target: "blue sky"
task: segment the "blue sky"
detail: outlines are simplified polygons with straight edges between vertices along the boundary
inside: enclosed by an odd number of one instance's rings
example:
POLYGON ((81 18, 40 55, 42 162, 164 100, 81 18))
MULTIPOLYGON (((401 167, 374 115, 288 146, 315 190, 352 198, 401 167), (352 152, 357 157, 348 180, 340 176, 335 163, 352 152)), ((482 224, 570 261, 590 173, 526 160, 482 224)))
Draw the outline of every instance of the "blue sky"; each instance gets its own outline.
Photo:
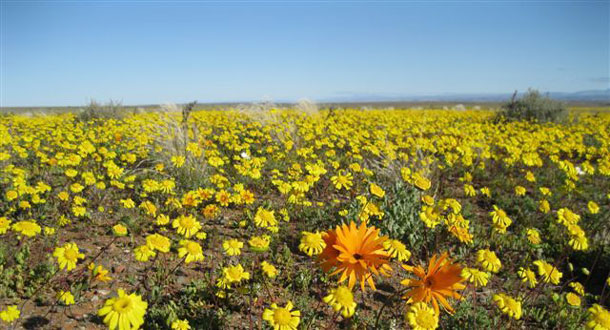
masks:
POLYGON ((231 2, 165 1, 1 1, 1 106, 83 105, 91 98, 99 100, 122 100, 123 104, 145 104, 189 101, 196 99, 202 102, 312 99, 321 100, 371 95, 388 97, 453 93, 507 93, 532 87, 545 91, 567 92, 609 88, 609 1, 473 1, 467 2, 433 1, 338 2, 322 1, 235 1, 231 2))

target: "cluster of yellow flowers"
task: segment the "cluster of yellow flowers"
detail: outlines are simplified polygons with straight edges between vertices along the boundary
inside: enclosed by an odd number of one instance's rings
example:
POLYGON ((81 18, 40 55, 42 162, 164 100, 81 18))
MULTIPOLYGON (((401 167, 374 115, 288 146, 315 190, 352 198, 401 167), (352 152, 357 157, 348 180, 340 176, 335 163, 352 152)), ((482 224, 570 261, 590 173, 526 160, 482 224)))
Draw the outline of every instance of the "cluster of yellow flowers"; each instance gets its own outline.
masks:
MULTIPOLYGON (((309 114, 289 109, 272 109, 259 113, 230 109, 193 112, 185 123, 178 113, 141 113, 122 118, 79 122, 73 114, 29 117, 14 115, 0 117, 0 247, 20 257, 36 250, 19 277, 34 276, 37 264, 52 265, 53 270, 43 284, 29 292, 46 293, 63 306, 80 305, 101 289, 117 292, 94 306, 102 322, 111 329, 146 329, 147 311, 158 311, 179 289, 168 284, 177 276, 208 281, 213 292, 206 303, 198 302, 191 306, 236 304, 223 312, 246 313, 249 322, 266 322, 275 329, 298 329, 304 314, 310 328, 320 312, 329 316, 327 322, 375 319, 376 326, 392 297, 372 303, 372 310, 358 307, 359 298, 365 299, 367 289, 384 291, 388 285, 403 302, 401 324, 417 329, 436 329, 467 302, 495 311, 507 322, 541 322, 527 310, 542 299, 555 302, 559 328, 585 325, 594 329, 610 329, 605 293, 589 282, 590 277, 601 278, 602 261, 584 265, 581 257, 606 242, 610 200, 610 115, 582 115, 569 124, 511 122, 495 123, 490 111, 398 110, 325 110, 309 114), (313 274, 315 290, 287 295, 297 287, 295 277, 298 273, 313 274), (325 309, 304 302, 317 298, 325 309), (572 262, 589 269, 574 273, 572 262), (368 314, 366 318, 352 317, 357 313, 368 314), (150 289, 153 279, 159 287, 150 289)), ((29 302, 0 298, 0 319, 8 324, 37 311, 29 302)), ((191 329, 190 313, 173 310, 164 325, 176 329, 191 329)), ((16 264, 1 256, 0 269, 16 264)), ((10 286, 0 282, 0 291, 10 286)))

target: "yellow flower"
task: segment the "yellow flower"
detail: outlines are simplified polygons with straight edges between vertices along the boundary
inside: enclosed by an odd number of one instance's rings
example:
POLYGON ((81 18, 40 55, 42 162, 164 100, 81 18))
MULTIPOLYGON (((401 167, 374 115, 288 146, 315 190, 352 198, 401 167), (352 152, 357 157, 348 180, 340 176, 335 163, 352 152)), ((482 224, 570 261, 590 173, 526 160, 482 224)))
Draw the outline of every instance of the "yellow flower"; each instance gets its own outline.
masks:
POLYGON ((31 204, 27 201, 20 201, 19 203, 19 207, 22 209, 29 209, 31 208, 31 204))
POLYGON ((11 201, 17 198, 18 196, 18 192, 14 190, 10 190, 5 193, 5 196, 8 201, 11 201))
POLYGON ((537 260, 532 263, 538 267, 538 274, 543 277, 543 282, 550 282, 553 284, 558 284, 563 274, 555 267, 543 260, 537 260))
POLYGON ((74 178, 78 173, 79 172, 73 169, 68 169, 64 172, 66 176, 70 178, 74 178))
POLYGON ((227 207, 229 204, 231 200, 231 196, 227 191, 223 190, 217 192, 215 198, 219 205, 220 204, 222 206, 227 207))
POLYGON ((540 233, 534 228, 528 228, 526 232, 527 238, 530 243, 536 245, 541 243, 540 233))
POLYGON ((514 299, 502 293, 493 295, 493 300, 501 311, 511 317, 517 320, 521 319, 522 311, 521 306, 521 302, 514 299))
POLYGON ((62 227, 64 227, 70 224, 71 224, 71 220, 66 217, 63 214, 58 220, 58 225, 62 227))
POLYGON ((433 197, 429 195, 423 195, 421 198, 422 202, 427 205, 429 206, 433 206, 434 204, 434 197, 433 197))
POLYGON ((579 251, 583 251, 588 249, 588 240, 585 236, 579 235, 575 236, 571 236, 569 241, 568 244, 574 249, 579 251))
POLYGON ((78 261, 78 259, 84 259, 84 254, 79 252, 78 246, 74 243, 67 243, 61 247, 57 247, 54 251, 53 255, 57 258, 60 270, 66 268, 67 272, 75 268, 78 261))
POLYGON ((412 172, 410 168, 406 167, 402 167, 400 170, 402 179, 406 182, 412 183, 413 182, 412 177, 412 172))
POLYGON ((104 305, 98 312, 99 316, 104 317, 103 322, 112 330, 116 329, 123 330, 137 329, 144 324, 144 317, 148 306, 147 302, 143 301, 140 296, 133 293, 127 295, 123 289, 117 289, 118 297, 111 298, 105 301, 104 305))
POLYGON ((495 205, 493 205, 494 211, 491 211, 490 214, 492 217, 492 221, 494 225, 494 229, 495 229, 500 233, 504 233, 508 227, 512 224, 512 220, 508 217, 504 210, 500 209, 495 205))
POLYGON ((525 195, 527 191, 525 187, 520 186, 516 186, 515 189, 515 194, 518 196, 523 196, 525 195))
POLYGON ((147 244, 151 249, 159 251, 165 253, 169 252, 171 245, 171 244, 170 240, 166 237, 155 233, 156 234, 148 235, 146 238, 146 242, 147 244))
POLYGON ((572 306, 580 306, 581 304, 581 298, 577 295, 571 292, 570 292, 568 293, 567 293, 565 298, 566 298, 567 303, 572 306))
POLYGON ((371 183, 370 188, 371 195, 372 194, 380 198, 382 198, 385 196, 385 192, 381 187, 374 183, 371 183))
POLYGON ((242 265, 238 264, 234 266, 223 267, 223 277, 225 281, 229 284, 233 283, 240 282, 243 280, 249 280, 250 278, 250 273, 245 271, 242 265))
POLYGON ((566 226, 570 224, 575 225, 579 222, 581 217, 577 214, 566 208, 562 208, 557 211, 558 220, 557 221, 561 224, 566 225, 566 226))
POLYGON ((271 309, 266 308, 263 313, 262 319, 266 321, 272 326, 274 330, 296 330, 300 322, 300 311, 292 311, 293 307, 292 302, 288 301, 285 307, 280 307, 274 303, 271 305, 271 309))
POLYGON ((75 184, 70 185, 70 190, 74 193, 78 193, 82 191, 85 187, 78 183, 73 183, 75 184))
POLYGON ((420 174, 419 173, 415 173, 412 177, 413 183, 416 187, 422 190, 428 190, 431 186, 431 181, 420 174))
POLYGON ((168 224, 170 221, 170 217, 164 214, 159 214, 156 219, 156 225, 160 226, 164 226, 168 224))
POLYGON ((189 238, 195 234, 201 229, 201 225, 197 219, 191 215, 181 215, 172 222, 172 227, 177 228, 177 232, 187 238, 189 238))
POLYGON ((432 206, 423 205, 422 210, 419 214, 420 219, 425 223, 426 227, 431 228, 433 228, 440 224, 441 216, 438 209, 436 207, 432 206))
POLYGON ((255 224, 259 227, 264 227, 275 226, 277 225, 277 221, 274 215, 274 211, 270 211, 262 208, 263 207, 259 207, 255 215, 254 220, 255 224))
POLYGON ((573 282, 569 283, 569 285, 576 293, 582 296, 584 296, 585 292, 584 287, 581 283, 577 282, 573 282))
POLYGON ((62 191, 57 195, 59 199, 63 201, 67 201, 68 200, 70 196, 68 192, 64 191, 62 191))
POLYGON ((598 204, 593 201, 589 201, 587 205, 588 209, 591 214, 596 214, 598 213, 600 208, 599 208, 598 204))
POLYGON ((209 204, 203 209, 202 213, 206 219, 212 219, 220 214, 220 210, 217 206, 213 204, 209 204))
POLYGON ((120 202, 124 208, 129 209, 134 208, 135 206, 135 202, 130 198, 126 199, 121 199, 120 202))
POLYGON ((146 262, 152 257, 155 257, 156 254, 154 248, 153 248, 148 245, 143 245, 139 246, 134 249, 134 253, 137 261, 146 262))
POLYGON ((488 281, 491 276, 491 274, 474 268, 464 268, 461 274, 468 282, 473 283, 475 287, 483 287, 487 285, 488 281))
POLYGON ((232 239, 228 240, 225 240, 222 245, 225 252, 228 256, 237 256, 241 254, 241 248, 242 250, 244 244, 243 243, 236 239, 232 239))
POLYGON ((323 251, 326 246, 324 239, 322 237, 322 233, 318 232, 313 233, 311 232, 303 231, 299 246, 299 250, 305 253, 309 256, 318 255, 323 251))
POLYGON ((194 261, 203 261, 204 257, 201 245, 195 241, 187 240, 181 240, 180 243, 181 247, 178 250, 179 257, 182 258, 186 256, 185 261, 186 265, 194 261))
POLYGON ((491 251, 487 249, 482 249, 477 252, 477 260, 487 271, 497 273, 502 266, 500 259, 496 256, 495 252, 491 251))
POLYGON ((519 267, 518 273, 523 283, 527 282, 530 288, 534 288, 537 284, 538 283, 534 272, 528 268, 519 267))
POLYGON ((435 330, 438 326, 438 316, 432 308, 426 304, 422 302, 418 302, 410 306, 407 315, 406 313, 406 318, 408 322, 412 329, 417 330, 435 330))
POLYGON ((175 187, 175 182, 172 180, 163 180, 160 185, 160 190, 165 193, 167 194, 172 192, 175 187))
POLYGON ((395 258, 402 262, 406 262, 411 257, 411 253, 406 247, 403 243, 397 240, 390 239, 385 241, 384 241, 383 245, 388 254, 391 258, 395 258))
POLYGON ((172 156, 171 158, 171 162, 176 168, 180 168, 184 165, 185 161, 185 157, 183 156, 172 156))
POLYGON ((78 217, 83 216, 85 216, 87 211, 86 207, 79 206, 75 206, 71 208, 74 215, 78 217))
POLYGON ((189 322, 186 320, 176 320, 172 322, 171 327, 172 330, 187 330, 191 329, 189 322))
POLYGON ((270 242, 270 237, 267 235, 263 235, 261 236, 253 236, 248 242, 250 247, 252 251, 257 252, 264 252, 268 250, 270 242))
POLYGON ((0 234, 5 234, 10 227, 12 221, 5 217, 0 217, 0 234))
POLYGON ((124 225, 120 224, 118 224, 112 227, 114 235, 119 236, 117 237, 126 236, 127 234, 127 229, 124 225))
POLYGON ((65 305, 71 305, 75 304, 74 296, 73 296, 71 292, 67 291, 60 290, 58 294, 57 295, 57 299, 65 305))
POLYGON ((17 232, 27 237, 31 237, 35 236, 40 233, 41 233, 41 228, 37 223, 32 220, 28 221, 20 221, 15 223, 11 226, 12 230, 17 232))
POLYGON ((474 187, 475 186, 473 186, 469 184, 464 184, 464 191, 465 195, 471 197, 476 196, 476 191, 474 187))
POLYGON ((20 317, 20 311, 15 304, 10 306, 8 306, 6 310, 0 312, 0 319, 5 322, 7 323, 11 323, 12 322, 20 317))
POLYGON ((271 278, 275 278, 277 276, 277 272, 278 272, 275 266, 265 261, 262 261, 261 264, 261 268, 267 277, 271 278))
POLYGON ((354 313, 357 305, 354 299, 353 294, 349 288, 345 286, 340 286, 335 289, 331 289, 329 294, 323 298, 323 301, 329 304, 336 312, 340 311, 344 318, 351 317, 354 313))
POLYGON ((342 169, 337 175, 331 177, 331 181, 337 190, 344 188, 349 191, 353 183, 352 182, 353 177, 351 173, 343 171, 342 169))
POLYGON ((157 208, 155 204, 149 201, 144 201, 138 206, 141 208, 149 215, 154 217, 156 214, 157 208))
POLYGON ((596 330, 605 330, 610 329, 610 312, 603 307, 595 303, 591 308, 588 309, 589 313, 589 317, 586 325, 588 328, 596 330))
POLYGON ((550 205, 548 201, 543 199, 539 201, 539 209, 541 212, 546 214, 550 212, 550 205))
POLYGON ((94 263, 90 263, 88 267, 88 268, 91 272, 91 275, 94 280, 97 280, 101 282, 106 282, 111 280, 112 278, 108 275, 109 271, 105 269, 102 265, 97 265, 97 267, 94 263))
POLYGON ((80 206, 86 203, 86 199, 79 196, 75 196, 73 200, 73 204, 79 206, 80 206))

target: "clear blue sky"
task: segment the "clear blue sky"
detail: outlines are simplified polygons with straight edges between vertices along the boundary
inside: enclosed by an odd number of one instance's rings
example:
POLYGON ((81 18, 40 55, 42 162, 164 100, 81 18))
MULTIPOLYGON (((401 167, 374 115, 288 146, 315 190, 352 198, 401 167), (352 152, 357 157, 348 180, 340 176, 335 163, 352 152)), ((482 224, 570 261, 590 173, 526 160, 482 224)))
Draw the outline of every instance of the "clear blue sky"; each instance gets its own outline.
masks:
POLYGON ((311 1, 238 1, 234 2, 106 1, 1 1, 1 106, 83 105, 91 98, 99 100, 122 100, 123 104, 178 103, 196 99, 202 102, 222 101, 295 100, 302 98, 317 100, 367 95, 378 96, 425 95, 447 93, 507 93, 532 87, 545 91, 575 91, 609 88, 609 1, 435 2, 426 1, 346 2, 311 1))

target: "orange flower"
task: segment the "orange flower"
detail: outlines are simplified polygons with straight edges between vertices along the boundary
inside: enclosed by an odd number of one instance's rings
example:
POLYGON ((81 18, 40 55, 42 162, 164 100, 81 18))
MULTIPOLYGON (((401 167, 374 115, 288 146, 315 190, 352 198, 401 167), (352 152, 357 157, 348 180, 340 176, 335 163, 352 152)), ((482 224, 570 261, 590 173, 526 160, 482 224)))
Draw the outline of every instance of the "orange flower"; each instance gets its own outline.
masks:
POLYGON ((461 275, 462 267, 458 264, 453 263, 448 257, 448 253, 444 252, 439 258, 436 254, 430 259, 427 272, 422 266, 411 266, 403 265, 404 269, 416 275, 420 279, 405 279, 400 283, 412 288, 402 297, 410 303, 423 302, 427 304, 431 302, 438 316, 439 310, 438 300, 449 313, 453 314, 454 311, 446 299, 446 297, 451 297, 458 300, 462 296, 455 291, 466 288, 461 282, 465 280, 461 275))
POLYGON ((336 241, 337 236, 335 230, 328 230, 327 232, 323 232, 322 236, 325 242, 325 247, 322 252, 318 257, 318 261, 320 262, 320 265, 324 272, 329 272, 333 268, 338 266, 337 258, 339 255, 339 251, 334 248, 336 241))
POLYGON ((341 274, 338 282, 342 282, 348 279, 348 285, 351 290, 357 281, 360 281, 362 290, 365 289, 365 280, 374 291, 376 288, 371 274, 389 276, 387 272, 391 270, 388 264, 389 257, 388 253, 384 250, 383 243, 388 238, 385 236, 379 236, 379 231, 374 227, 367 227, 364 221, 358 228, 354 222, 351 222, 349 226, 345 224, 341 226, 337 226, 335 230, 328 230, 323 236, 326 243, 326 247, 319 256, 318 259, 323 270, 327 272, 336 267, 336 269, 331 275, 341 274))

